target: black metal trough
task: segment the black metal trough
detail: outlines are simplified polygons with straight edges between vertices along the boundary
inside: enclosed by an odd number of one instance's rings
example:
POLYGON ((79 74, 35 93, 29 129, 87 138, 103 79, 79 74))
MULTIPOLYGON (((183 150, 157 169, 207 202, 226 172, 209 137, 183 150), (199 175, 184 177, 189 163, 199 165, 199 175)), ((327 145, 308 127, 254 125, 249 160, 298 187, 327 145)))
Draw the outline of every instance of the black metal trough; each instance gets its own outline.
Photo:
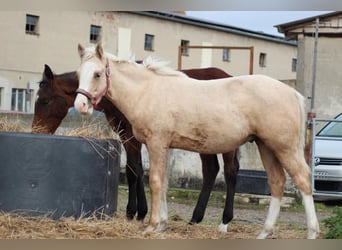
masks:
POLYGON ((97 213, 111 215, 117 210, 117 201, 120 166, 120 143, 115 140, 103 140, 65 136, 39 135, 27 133, 7 132, 0 132, 0 210, 8 212, 18 212, 28 214, 32 216, 39 215, 45 215, 57 220, 62 216, 68 217, 72 216, 76 218, 97 213))
POLYGON ((246 193, 264 195, 268 195, 271 193, 270 188, 267 181, 267 176, 265 171, 255 170, 250 170, 240 169, 238 172, 236 187, 236 192, 239 193, 246 193))

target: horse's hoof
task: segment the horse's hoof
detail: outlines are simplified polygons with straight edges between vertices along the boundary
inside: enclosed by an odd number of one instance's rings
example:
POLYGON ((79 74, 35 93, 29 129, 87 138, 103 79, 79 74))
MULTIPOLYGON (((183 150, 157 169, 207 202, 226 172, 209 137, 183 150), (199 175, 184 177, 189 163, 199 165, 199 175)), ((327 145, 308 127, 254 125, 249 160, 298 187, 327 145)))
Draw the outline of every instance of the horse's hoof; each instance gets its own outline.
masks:
POLYGON ((274 235, 274 230, 272 229, 268 229, 270 230, 263 229, 263 230, 257 237, 257 239, 265 239, 270 236, 273 235, 274 235))
POLYGON ((166 221, 161 221, 157 226, 155 231, 158 232, 160 232, 165 231, 167 223, 166 221))
POLYGON ((148 225, 142 232, 143 235, 155 232, 161 232, 165 230, 167 223, 165 222, 161 222, 157 224, 153 226, 154 225, 148 225))
POLYGON ((307 239, 316 239, 320 232, 319 228, 317 228, 313 230, 311 229, 308 230, 307 239))
POLYGON ((140 216, 138 215, 136 219, 138 221, 142 221, 143 222, 145 218, 145 216, 140 216))
POLYGON ((316 239, 317 237, 317 236, 316 232, 312 233, 308 233, 307 238, 308 239, 316 239))
POLYGON ((218 227, 218 231, 221 232, 222 232, 226 233, 228 228, 228 224, 223 224, 221 221, 221 223, 218 227))
POLYGON ((136 219, 138 222, 142 222, 143 224, 145 217, 141 217, 137 216, 136 219))
POLYGON ((135 215, 135 213, 132 213, 126 212, 126 218, 128 221, 132 221, 134 219, 135 215))

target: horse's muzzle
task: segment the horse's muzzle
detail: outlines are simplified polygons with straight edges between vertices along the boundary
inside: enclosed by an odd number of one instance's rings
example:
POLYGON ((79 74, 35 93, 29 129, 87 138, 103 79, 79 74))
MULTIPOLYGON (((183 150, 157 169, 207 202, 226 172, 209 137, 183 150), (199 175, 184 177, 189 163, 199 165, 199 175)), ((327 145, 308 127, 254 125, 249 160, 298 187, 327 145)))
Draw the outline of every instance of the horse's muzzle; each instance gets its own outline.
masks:
POLYGON ((81 94, 78 94, 76 97, 74 104, 75 109, 83 115, 91 115, 93 111, 93 105, 92 105, 87 97, 81 94))

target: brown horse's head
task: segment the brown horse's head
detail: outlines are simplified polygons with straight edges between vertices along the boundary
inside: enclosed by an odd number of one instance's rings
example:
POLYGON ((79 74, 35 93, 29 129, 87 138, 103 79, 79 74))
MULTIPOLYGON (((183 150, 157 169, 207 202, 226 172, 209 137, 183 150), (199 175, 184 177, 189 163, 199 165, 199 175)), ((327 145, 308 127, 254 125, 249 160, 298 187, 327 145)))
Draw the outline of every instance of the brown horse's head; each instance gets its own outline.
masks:
POLYGON ((39 89, 37 94, 37 98, 35 104, 35 108, 34 117, 32 125, 32 133, 46 133, 53 134, 56 130, 67 113, 69 108, 73 106, 73 104, 75 97, 75 91, 78 86, 78 80, 76 72, 72 72, 59 75, 54 75, 52 71, 48 65, 45 65, 43 74, 42 79, 39 83, 39 89))

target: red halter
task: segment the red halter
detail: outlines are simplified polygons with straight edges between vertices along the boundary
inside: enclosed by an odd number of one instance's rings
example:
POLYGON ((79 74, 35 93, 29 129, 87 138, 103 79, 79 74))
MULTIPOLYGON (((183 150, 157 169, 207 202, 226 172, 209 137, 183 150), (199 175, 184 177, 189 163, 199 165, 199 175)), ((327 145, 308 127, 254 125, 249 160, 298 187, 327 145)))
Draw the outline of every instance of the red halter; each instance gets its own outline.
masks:
POLYGON ((105 69, 106 77, 106 85, 105 89, 104 89, 96 95, 94 96, 86 90, 79 88, 76 91, 76 93, 81 94, 87 97, 88 99, 92 104, 95 109, 97 109, 97 101, 106 94, 109 88, 110 82, 110 69, 108 59, 106 61, 106 71, 105 69))

